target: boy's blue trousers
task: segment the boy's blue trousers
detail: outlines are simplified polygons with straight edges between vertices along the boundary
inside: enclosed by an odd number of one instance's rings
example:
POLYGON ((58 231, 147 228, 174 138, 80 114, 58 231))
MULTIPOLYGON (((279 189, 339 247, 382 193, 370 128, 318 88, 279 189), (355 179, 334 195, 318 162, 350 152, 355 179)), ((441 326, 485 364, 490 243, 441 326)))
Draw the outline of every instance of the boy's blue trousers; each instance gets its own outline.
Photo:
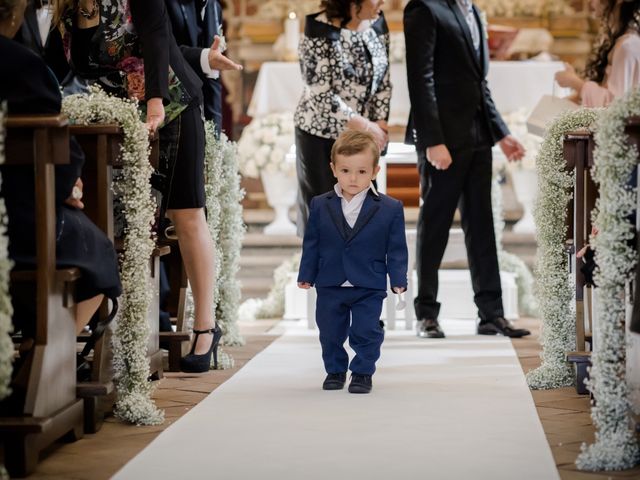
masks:
POLYGON ((380 317, 382 309, 382 303, 386 295, 386 291, 359 287, 317 287, 316 320, 319 329, 323 360, 327 373, 344 373, 349 369, 354 373, 372 375, 375 371, 375 363, 380 355, 380 348, 384 338, 384 331, 380 323, 380 317), (344 347, 347 337, 355 355, 350 365, 348 355, 344 347))

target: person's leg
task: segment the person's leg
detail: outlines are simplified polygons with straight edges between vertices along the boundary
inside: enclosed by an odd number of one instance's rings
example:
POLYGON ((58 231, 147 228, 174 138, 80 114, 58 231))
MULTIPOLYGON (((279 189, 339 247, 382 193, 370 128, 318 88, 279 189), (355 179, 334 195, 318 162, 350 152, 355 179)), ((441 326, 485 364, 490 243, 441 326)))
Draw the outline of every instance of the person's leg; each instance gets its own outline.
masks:
POLYGON ((84 328, 89 322, 94 314, 100 306, 105 296, 101 294, 80 302, 76 304, 76 313, 75 317, 76 329, 77 334, 81 333, 84 328))
MULTIPOLYGON (((215 282, 215 247, 207 225, 204 209, 205 200, 204 187, 204 153, 205 141, 204 126, 199 105, 192 105, 179 116, 179 125, 178 148, 174 155, 168 158, 165 193, 166 215, 174 224, 180 248, 182 259, 192 291, 195 311, 194 330, 206 330, 215 327, 213 290, 215 282)), ((213 340, 213 334, 199 336, 193 353, 198 355, 207 353, 213 340)))
POLYGON ((329 166, 331 149, 335 140, 326 139, 311 135, 296 128, 295 132, 296 154, 296 168, 299 187, 297 202, 297 227, 299 236, 303 237, 309 213, 309 205, 313 197, 330 191, 335 183, 335 179, 329 166))
MULTIPOLYGON (((215 325, 213 306, 213 294, 215 282, 215 263, 214 244, 210 234, 203 209, 184 209, 170 210, 166 213, 174 223, 182 257, 193 295, 195 318, 193 328, 197 330, 212 329, 215 325)), ((214 335, 199 335, 194 354, 205 354, 209 349, 214 335)))
POLYGON ((502 296, 492 210, 491 194, 492 157, 490 148, 475 151, 468 173, 465 178, 464 190, 460 203, 460 207, 470 270, 474 292, 474 299, 479 311, 480 320, 485 320, 503 316, 502 296))
POLYGON ((322 349, 322 355, 325 369, 328 374, 346 373, 349 359, 344 346, 348 334, 350 317, 349 308, 345 301, 345 296, 348 292, 343 291, 349 289, 345 287, 317 287, 316 320, 319 330, 319 337, 322 349))
POLYGON ((354 287, 352 293, 354 297, 351 307, 352 320, 349 330, 349 344, 356 354, 349 367, 353 374, 372 375, 376 371, 375 363, 379 359, 381 346, 384 339, 384 331, 380 323, 380 317, 382 309, 382 303, 387 293, 382 290, 376 290, 354 287))
POLYGON ((465 173, 469 162, 469 155, 452 152, 453 164, 446 170, 437 170, 429 164, 424 153, 418 152, 418 166, 420 171, 421 193, 423 204, 420 209, 417 228, 416 263, 418 282, 418 288, 417 297, 413 300, 417 319, 438 319, 440 305, 437 301, 438 285, 438 271, 448 240, 450 229, 461 192, 465 173))

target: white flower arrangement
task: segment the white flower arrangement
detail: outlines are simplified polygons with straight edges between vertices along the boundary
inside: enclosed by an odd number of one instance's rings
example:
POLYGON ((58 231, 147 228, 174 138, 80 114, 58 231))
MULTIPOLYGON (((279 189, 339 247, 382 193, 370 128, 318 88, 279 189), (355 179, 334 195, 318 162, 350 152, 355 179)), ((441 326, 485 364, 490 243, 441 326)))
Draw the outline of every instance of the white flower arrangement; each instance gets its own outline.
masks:
POLYGON ((151 398, 153 387, 149 381, 150 367, 146 354, 150 331, 147 319, 147 313, 151 299, 151 293, 147 286, 149 274, 149 260, 155 246, 151 231, 156 205, 151 195, 150 178, 152 170, 149 160, 150 148, 147 128, 140 118, 137 101, 118 98, 107 94, 97 86, 92 86, 89 94, 70 95, 63 100, 62 111, 76 124, 116 123, 124 130, 124 142, 121 149, 121 159, 123 166, 123 174, 113 188, 122 195, 126 225, 120 276, 123 288, 121 300, 121 310, 118 316, 113 341, 113 363, 117 394, 115 413, 122 420, 139 425, 156 425, 164 422, 164 412, 158 409, 151 398))
MULTIPOLYGON (((8 255, 7 217, 4 198, 0 198, 0 401, 11 393, 10 384, 12 372, 12 362, 14 354, 14 346, 10 335, 13 330, 12 323, 12 313, 13 313, 9 289, 9 284, 10 272, 13 264, 8 255)), ((2 103, 0 106, 0 164, 4 164, 4 145, 5 133, 4 124, 6 104, 2 103)), ((0 477, 2 476, 0 467, 0 477)), ((0 176, 0 185, 2 180, 0 176)))
POLYGON ((634 236, 634 227, 627 217, 636 210, 637 190, 628 185, 629 178, 638 161, 638 151, 628 140, 624 131, 627 117, 640 114, 640 89, 635 89, 612 103, 599 118, 595 135, 596 148, 594 154, 594 179, 599 187, 599 196, 593 218, 599 234, 591 239, 596 253, 595 259, 598 266, 594 279, 599 288, 598 319, 598 345, 592 355, 592 364, 588 386, 594 398, 591 414, 595 428, 595 443, 588 446, 584 444, 576 462, 579 469, 592 471, 601 470, 620 470, 634 467, 640 460, 640 450, 637 438, 632 428, 629 415, 631 406, 626 376, 625 313, 624 291, 626 282, 631 279, 637 260, 637 251, 628 243, 634 236))
POLYGON ((504 225, 502 195, 502 191, 498 179, 498 175, 494 172, 492 183, 492 205, 496 245, 500 270, 507 272, 514 273, 518 291, 518 304, 520 312, 525 315, 532 316, 536 316, 538 312, 536 299, 533 294, 533 276, 529 269, 522 259, 516 255, 504 250, 502 240, 504 225))
POLYGON ((474 3, 490 17, 505 17, 509 18, 516 17, 543 17, 552 14, 570 14, 575 12, 566 0, 475 0, 474 3))
POLYGON ((238 157, 240 165, 240 172, 247 177, 258 178, 263 170, 268 173, 281 172, 292 176, 295 171, 295 163, 286 161, 285 157, 294 143, 294 128, 293 115, 289 113, 275 113, 261 117, 255 118, 243 131, 238 144, 238 157))
POLYGON ((535 204, 534 215, 536 224, 538 248, 536 271, 537 282, 536 291, 543 324, 541 338, 542 354, 542 365, 526 374, 528 383, 532 389, 548 389, 574 385, 573 367, 566 361, 565 354, 575 349, 575 314, 573 289, 569 279, 564 241, 567 230, 566 223, 568 203, 572 197, 574 172, 566 172, 563 151, 563 137, 568 131, 591 128, 599 112, 591 109, 579 109, 562 114, 554 121, 549 129, 537 158, 536 165, 539 181, 539 194, 535 204))

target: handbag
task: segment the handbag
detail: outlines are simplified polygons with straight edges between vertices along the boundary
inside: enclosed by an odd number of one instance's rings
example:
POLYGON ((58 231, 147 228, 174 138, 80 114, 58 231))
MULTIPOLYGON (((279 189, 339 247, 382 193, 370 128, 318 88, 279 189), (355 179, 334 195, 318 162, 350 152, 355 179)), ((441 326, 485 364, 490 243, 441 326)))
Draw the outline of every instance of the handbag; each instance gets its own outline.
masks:
POLYGON ((527 120, 526 124, 528 132, 532 134, 544 137, 548 127, 557 116, 567 111, 571 111, 579 108, 579 105, 565 98, 555 95, 555 81, 552 95, 543 95, 533 109, 527 120))

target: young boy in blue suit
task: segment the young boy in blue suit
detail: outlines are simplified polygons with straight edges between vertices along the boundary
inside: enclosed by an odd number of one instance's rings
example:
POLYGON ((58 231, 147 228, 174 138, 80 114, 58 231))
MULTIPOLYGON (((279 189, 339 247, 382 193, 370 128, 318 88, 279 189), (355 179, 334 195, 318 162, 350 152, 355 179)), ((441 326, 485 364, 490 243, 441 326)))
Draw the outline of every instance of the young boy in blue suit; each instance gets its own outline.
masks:
POLYGON ((337 182, 333 191, 314 197, 310 205, 310 214, 303 242, 303 249, 298 278, 298 287, 305 289, 315 286, 317 291, 316 320, 319 328, 323 359, 327 376, 323 384, 324 390, 339 390, 345 386, 347 368, 352 372, 349 393, 370 393, 372 386, 372 377, 384 337, 380 316, 387 288, 387 273, 394 292, 401 293, 406 289, 408 256, 402 203, 376 191, 372 183, 379 170, 379 150, 373 137, 368 133, 347 129, 337 139, 331 151, 331 167, 337 182), (350 365, 344 342, 348 338, 355 355, 350 365))

